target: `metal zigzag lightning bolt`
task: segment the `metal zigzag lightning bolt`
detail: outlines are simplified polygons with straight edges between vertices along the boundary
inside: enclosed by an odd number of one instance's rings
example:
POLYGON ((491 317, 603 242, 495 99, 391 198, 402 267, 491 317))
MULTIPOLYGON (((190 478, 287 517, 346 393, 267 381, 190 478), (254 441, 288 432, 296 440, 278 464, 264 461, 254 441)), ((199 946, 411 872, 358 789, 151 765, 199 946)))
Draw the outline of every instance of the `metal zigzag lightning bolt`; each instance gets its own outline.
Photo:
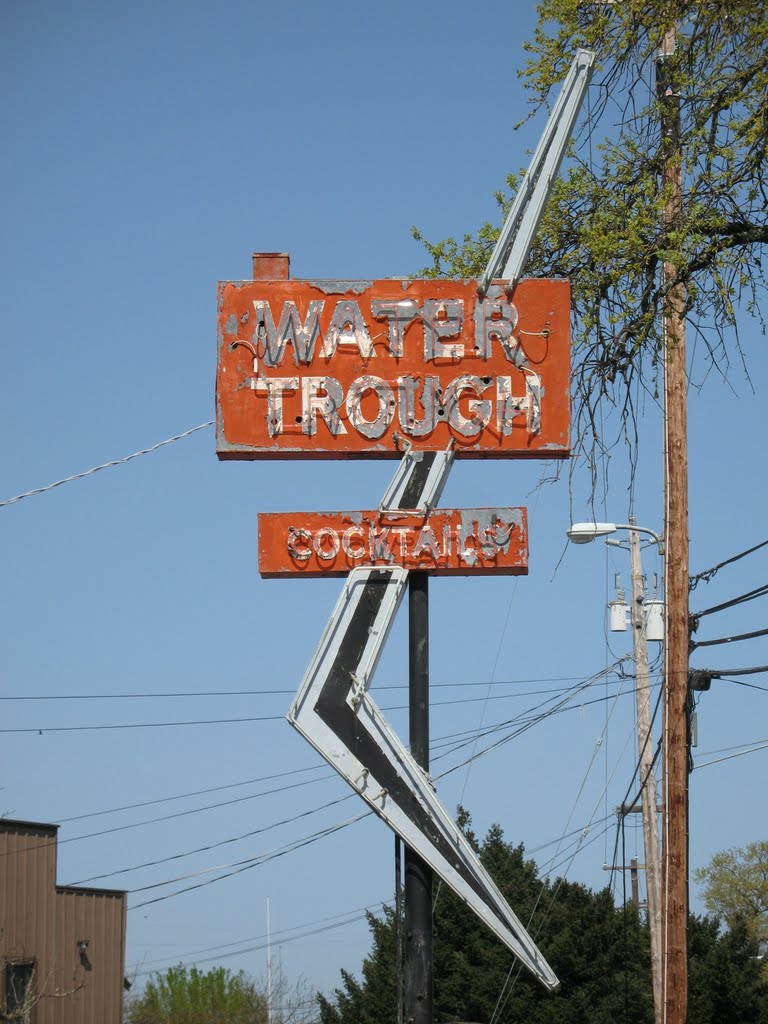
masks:
MULTIPOLYGON (((488 926, 549 990, 557 987, 558 979, 459 829, 439 801, 428 773, 421 769, 380 712, 368 691, 378 660, 406 588, 408 571, 398 567, 383 569, 361 568, 351 571, 290 710, 288 720, 346 780, 370 806, 488 926)), ((438 500, 452 463, 451 453, 408 453, 401 462, 380 509, 384 517, 388 508, 426 513, 438 500)))

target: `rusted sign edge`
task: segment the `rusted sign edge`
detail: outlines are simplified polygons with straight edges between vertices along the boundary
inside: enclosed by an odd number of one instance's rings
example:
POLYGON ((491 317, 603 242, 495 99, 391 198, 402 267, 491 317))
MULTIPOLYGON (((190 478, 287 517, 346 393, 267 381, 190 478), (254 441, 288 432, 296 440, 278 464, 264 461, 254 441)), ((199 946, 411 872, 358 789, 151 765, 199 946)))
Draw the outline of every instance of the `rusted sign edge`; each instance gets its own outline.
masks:
MULTIPOLYGON (((219 382, 221 378, 224 338, 220 317, 217 317, 216 453, 219 460, 250 460, 254 461, 278 459, 297 460, 399 459, 405 447, 412 446, 422 451, 435 451, 441 448, 415 438, 406 438, 402 447, 397 443, 397 435, 379 443, 371 440, 366 448, 341 448, 333 443, 309 448, 304 440, 294 446, 284 441, 271 444, 267 441, 259 444, 230 441, 225 436, 224 419, 219 382)), ((470 459, 568 459, 571 454, 570 421, 570 396, 567 386, 565 392, 554 400, 553 408, 564 409, 565 423, 564 437, 527 448, 490 448, 485 438, 475 443, 457 437, 456 457, 470 459)), ((225 287, 251 287, 255 284, 272 285, 302 285, 319 290, 329 296, 358 295, 380 283, 400 284, 405 293, 411 285, 425 283, 421 278, 401 278, 343 280, 297 278, 285 280, 226 280, 218 282, 217 308, 219 315, 224 305, 225 287)), ((532 284, 571 285, 565 278, 523 278, 516 287, 532 284)), ((435 285, 467 287, 478 284, 472 277, 447 281, 434 281, 435 285)), ((492 285, 500 290, 505 282, 494 281, 492 285)))

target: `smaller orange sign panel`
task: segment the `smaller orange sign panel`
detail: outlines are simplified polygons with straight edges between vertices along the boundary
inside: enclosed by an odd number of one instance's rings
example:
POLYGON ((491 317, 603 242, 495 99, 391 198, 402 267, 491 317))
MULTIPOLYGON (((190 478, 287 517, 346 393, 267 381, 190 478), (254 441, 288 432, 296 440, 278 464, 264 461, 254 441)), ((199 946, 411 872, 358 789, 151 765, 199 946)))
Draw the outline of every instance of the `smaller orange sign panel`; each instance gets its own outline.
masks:
POLYGON ((258 515, 259 547, 259 571, 263 578, 341 576, 356 567, 401 567, 435 575, 528 574, 527 512, 526 508, 435 509, 426 515, 419 512, 387 511, 267 513, 258 515))

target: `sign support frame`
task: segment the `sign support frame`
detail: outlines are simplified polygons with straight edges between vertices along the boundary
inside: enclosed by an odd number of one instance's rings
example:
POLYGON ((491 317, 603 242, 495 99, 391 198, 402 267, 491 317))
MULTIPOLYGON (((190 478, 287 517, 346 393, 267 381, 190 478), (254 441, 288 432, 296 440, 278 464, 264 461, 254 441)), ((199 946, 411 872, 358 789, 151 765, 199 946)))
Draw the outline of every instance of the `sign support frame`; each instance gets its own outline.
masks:
MULTIPOLYGON (((405 961, 404 998, 401 1003, 398 962, 398 1020, 410 1024, 433 1024, 432 866, 549 990, 558 987, 558 979, 437 799, 429 777, 429 628, 428 572, 392 569, 353 569, 288 714, 289 721, 343 775, 406 842, 405 865, 405 961), (368 685, 407 581, 409 596, 409 756, 371 701, 366 701, 368 685), (387 805, 392 796, 382 781, 395 788, 392 811, 387 805), (380 786, 375 796, 367 792, 369 782, 380 786), (422 849, 428 865, 415 850, 422 849)), ((519 278, 590 79, 594 54, 579 49, 534 158, 532 169, 514 203, 477 292, 483 302, 502 259, 508 299, 519 278)), ((389 511, 418 509, 423 515, 435 507, 452 462, 455 437, 447 450, 425 449, 414 453, 409 444, 378 511, 383 517, 389 511)), ((363 437, 378 439, 390 424, 395 401, 392 391, 383 379, 364 374, 353 382, 359 408, 346 404, 349 417, 363 437), (372 421, 362 414, 362 397, 379 381, 380 414, 372 421)), ((233 336, 225 351, 244 346, 252 352, 254 377, 238 383, 235 388, 266 389, 271 405, 269 437, 278 436, 283 426, 281 395, 299 389, 298 377, 281 378, 271 386, 258 378, 259 349, 249 340, 238 338, 238 320, 231 311, 219 334, 233 336)), ((310 436, 319 413, 335 435, 348 432, 338 417, 338 398, 325 377, 314 377, 315 394, 304 394, 306 408, 296 420, 310 436)), ((374 355, 357 302, 340 299, 343 315, 332 319, 334 346, 327 345, 331 356, 350 327, 361 356, 374 355)), ((287 253, 254 254, 253 280, 288 280, 289 268, 287 253)), ((542 378, 525 364, 528 432, 540 434, 542 378)), ((466 380, 487 380, 465 375, 448 384, 452 401, 437 411, 470 437, 472 419, 458 418, 458 395, 467 388, 466 380)), ((447 302, 441 302, 427 318, 433 334, 430 348, 425 343, 425 358, 463 354, 464 349, 439 342, 438 312, 447 320, 447 302)), ((313 301, 305 325, 293 323, 292 343, 297 366, 299 342, 313 352, 318 321, 309 322, 325 300, 313 301)), ((252 445, 228 443, 217 448, 218 457, 237 457, 245 450, 284 457, 303 453, 301 447, 281 452, 252 445)), ((269 339, 265 301, 256 299, 252 304, 269 339)), ((219 403, 227 367, 219 365, 216 394, 219 403)), ((282 317, 277 332, 270 312, 273 348, 284 326, 282 317)), ((541 332, 526 333, 550 340, 549 319, 541 332)), ((367 454, 390 455, 377 446, 360 449, 367 454)), ((498 400, 505 410, 511 395, 499 390, 498 400)), ((399 843, 396 839, 397 890, 400 884, 399 843)), ((218 430, 224 437, 222 409, 217 405, 218 430)), ((547 456, 518 448, 516 455, 547 456)), ((498 427, 506 432, 506 417, 498 418, 498 427)), ((374 319, 384 307, 370 309, 374 319)), ((273 366, 281 360, 270 350, 273 366)), ((396 449, 402 439, 392 434, 396 449)), ((560 445, 560 458, 570 454, 560 445)), ((398 916, 398 954, 401 936, 398 916)))
MULTIPOLYGON (((434 1009, 434 972, 432 894, 433 872, 417 853, 406 845, 404 863, 405 966, 405 1021, 415 1024, 432 1024, 434 1009)), ((409 614, 409 747, 414 760, 426 773, 429 769, 429 577, 425 572, 410 572, 408 580, 409 614)))

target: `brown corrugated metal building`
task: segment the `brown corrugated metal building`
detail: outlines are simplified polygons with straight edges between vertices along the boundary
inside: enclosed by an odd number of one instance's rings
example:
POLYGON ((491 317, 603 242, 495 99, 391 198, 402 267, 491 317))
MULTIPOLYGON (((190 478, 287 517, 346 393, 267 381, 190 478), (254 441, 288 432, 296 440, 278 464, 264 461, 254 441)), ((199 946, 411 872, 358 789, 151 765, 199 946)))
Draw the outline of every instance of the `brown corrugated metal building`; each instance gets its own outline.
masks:
POLYGON ((56 885, 57 829, 55 825, 0 819, 0 1010, 0 1019, 26 1021, 22 1015, 23 1005, 32 1006, 29 1024, 121 1024, 125 958, 126 894, 122 891, 56 885))

